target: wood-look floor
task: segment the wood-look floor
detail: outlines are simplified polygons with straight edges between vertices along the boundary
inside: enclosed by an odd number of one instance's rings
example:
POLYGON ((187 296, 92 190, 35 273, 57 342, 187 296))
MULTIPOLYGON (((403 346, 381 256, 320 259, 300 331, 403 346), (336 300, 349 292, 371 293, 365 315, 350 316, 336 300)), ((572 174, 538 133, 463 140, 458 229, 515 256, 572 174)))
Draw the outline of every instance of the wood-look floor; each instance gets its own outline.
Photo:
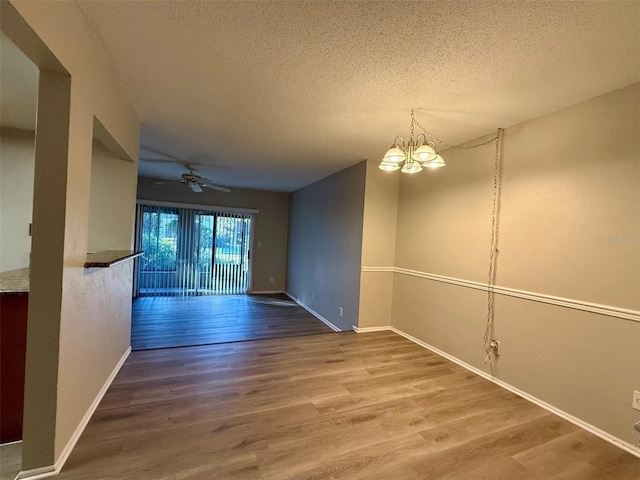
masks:
POLYGON ((0 445, 0 480, 14 480, 20 471, 22 450, 22 442, 15 442, 11 443, 0 445))
POLYGON ((132 309, 132 349, 137 350, 221 343, 333 332, 330 328, 283 294, 274 295, 228 295, 181 297, 141 297, 134 299, 132 309))
POLYGON ((575 480, 598 479, 639 480, 640 460, 565 421, 389 331, 361 334, 349 332, 197 347, 133 352, 107 393, 61 473, 60 480, 169 480, 246 479, 299 480, 310 479, 387 480, 437 479, 492 480, 575 480))

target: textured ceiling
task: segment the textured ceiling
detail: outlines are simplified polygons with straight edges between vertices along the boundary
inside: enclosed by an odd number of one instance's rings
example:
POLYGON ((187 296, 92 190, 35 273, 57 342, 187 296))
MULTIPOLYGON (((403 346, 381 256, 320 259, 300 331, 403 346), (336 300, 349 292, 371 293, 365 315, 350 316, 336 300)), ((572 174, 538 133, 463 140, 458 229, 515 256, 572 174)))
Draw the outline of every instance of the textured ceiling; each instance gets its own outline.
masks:
MULTIPOLYGON (((195 1, 78 1, 79 6, 111 58, 119 76, 142 121, 142 157, 217 165, 201 171, 223 185, 292 191, 365 158, 380 158, 395 136, 409 134, 409 111, 415 108, 417 119, 434 134, 453 143, 466 141, 638 81, 640 77, 639 2, 478 1, 414 2, 245 1, 231 2, 195 1)), ((182 171, 177 165, 141 161, 141 175, 176 175, 182 171)))
POLYGON ((39 74, 38 69, 4 34, 0 34, 0 122, 1 126, 29 130, 34 130, 36 121, 36 110, 38 90, 38 80, 39 74))

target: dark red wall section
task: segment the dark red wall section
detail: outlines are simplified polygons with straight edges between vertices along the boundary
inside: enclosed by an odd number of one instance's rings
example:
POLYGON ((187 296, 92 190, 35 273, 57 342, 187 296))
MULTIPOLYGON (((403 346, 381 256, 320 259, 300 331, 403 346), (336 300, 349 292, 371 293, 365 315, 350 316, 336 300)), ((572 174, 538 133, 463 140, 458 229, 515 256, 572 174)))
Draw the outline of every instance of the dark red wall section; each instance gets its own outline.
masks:
POLYGON ((0 443, 5 443, 20 440, 22 435, 25 366, 27 322, 28 294, 6 293, 8 294, 0 294, 0 443))

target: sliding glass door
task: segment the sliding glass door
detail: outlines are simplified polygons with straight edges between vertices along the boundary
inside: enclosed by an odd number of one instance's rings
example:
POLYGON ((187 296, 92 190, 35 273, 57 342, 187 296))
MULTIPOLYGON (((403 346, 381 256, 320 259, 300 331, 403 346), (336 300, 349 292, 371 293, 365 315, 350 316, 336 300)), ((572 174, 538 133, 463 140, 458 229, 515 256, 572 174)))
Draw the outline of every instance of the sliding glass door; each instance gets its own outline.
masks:
POLYGON ((144 252, 136 267, 136 295, 188 295, 241 294, 247 292, 250 280, 250 251, 253 214, 239 213, 150 205, 138 205, 138 223, 136 248, 144 252))

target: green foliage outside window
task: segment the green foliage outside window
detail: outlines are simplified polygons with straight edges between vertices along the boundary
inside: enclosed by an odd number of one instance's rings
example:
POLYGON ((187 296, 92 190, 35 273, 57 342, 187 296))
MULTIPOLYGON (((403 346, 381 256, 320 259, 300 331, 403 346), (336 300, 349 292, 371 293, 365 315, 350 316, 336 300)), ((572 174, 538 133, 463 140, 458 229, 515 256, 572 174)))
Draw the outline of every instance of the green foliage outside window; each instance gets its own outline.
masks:
POLYGON ((156 212, 144 212, 143 217, 143 228, 142 249, 144 252, 141 265, 142 271, 159 271, 164 272, 171 271, 175 271, 177 267, 177 243, 178 215, 174 213, 156 212))
POLYGON ((156 210, 143 212, 142 238, 142 249, 144 254, 141 260, 141 271, 148 272, 177 272, 178 260, 178 247, 184 252, 192 251, 194 265, 201 271, 208 271, 212 269, 214 238, 214 221, 216 222, 215 229, 215 264, 222 265, 241 265, 246 255, 246 240, 249 236, 249 219, 243 219, 235 217, 217 216, 201 214, 194 216, 194 229, 195 240, 191 246, 179 246, 185 239, 179 240, 179 230, 185 227, 179 227, 179 213, 170 210, 160 211, 156 210))

